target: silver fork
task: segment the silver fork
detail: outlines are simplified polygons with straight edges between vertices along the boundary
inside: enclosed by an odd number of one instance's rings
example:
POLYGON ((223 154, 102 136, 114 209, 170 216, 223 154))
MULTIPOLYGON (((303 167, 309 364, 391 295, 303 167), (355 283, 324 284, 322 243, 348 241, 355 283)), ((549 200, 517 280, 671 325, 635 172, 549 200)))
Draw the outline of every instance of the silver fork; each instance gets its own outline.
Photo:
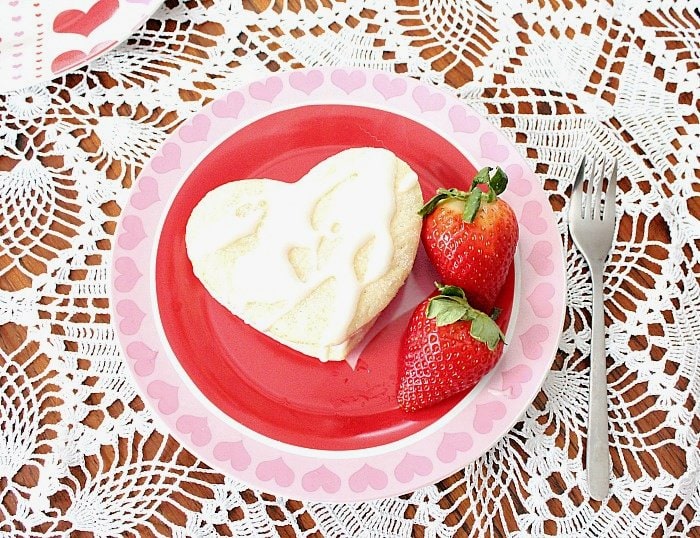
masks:
POLYGON ((607 387, 605 339, 605 325, 603 307, 603 275, 607 256, 612 246, 615 228, 615 205, 617 174, 617 161, 613 159, 611 176, 604 190, 603 186, 606 164, 605 159, 598 175, 594 161, 588 174, 588 188, 584 192, 585 157, 579 168, 573 189, 569 211, 569 229, 574 242, 588 263, 591 275, 593 292, 592 327, 592 338, 590 354, 588 437, 586 463, 590 494, 593 499, 602 500, 609 494, 609 465, 607 387))

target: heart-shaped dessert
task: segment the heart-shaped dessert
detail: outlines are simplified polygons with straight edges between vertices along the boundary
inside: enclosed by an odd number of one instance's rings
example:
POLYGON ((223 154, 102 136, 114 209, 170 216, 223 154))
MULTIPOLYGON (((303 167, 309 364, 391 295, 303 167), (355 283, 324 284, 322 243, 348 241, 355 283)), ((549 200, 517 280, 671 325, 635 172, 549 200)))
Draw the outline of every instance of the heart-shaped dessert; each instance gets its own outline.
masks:
POLYGON ((252 327, 296 350, 324 361, 343 360, 366 333, 403 284, 413 265, 420 237, 422 196, 416 173, 390 151, 378 148, 353 148, 341 152, 321 162, 295 183, 266 179, 249 179, 230 182, 210 191, 194 208, 186 226, 186 247, 195 274, 214 298, 252 327))

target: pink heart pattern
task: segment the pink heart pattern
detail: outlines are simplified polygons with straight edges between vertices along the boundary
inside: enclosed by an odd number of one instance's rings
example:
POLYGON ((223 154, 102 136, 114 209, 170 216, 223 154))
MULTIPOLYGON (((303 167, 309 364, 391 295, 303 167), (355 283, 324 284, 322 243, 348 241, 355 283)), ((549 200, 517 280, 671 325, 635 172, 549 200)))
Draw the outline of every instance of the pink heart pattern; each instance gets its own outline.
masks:
POLYGON ((213 115, 219 118, 237 118, 245 102, 244 96, 239 92, 235 91, 228 94, 225 99, 218 100, 212 104, 212 111, 213 115))
POLYGON ((450 108, 448 115, 452 126, 455 132, 470 133, 474 133, 479 129, 480 121, 478 117, 474 115, 468 115, 466 110, 463 106, 455 105, 450 108))
POLYGON ((349 486, 352 491, 358 493, 365 491, 366 489, 370 487, 375 490, 382 490, 388 485, 388 476, 382 471, 366 464, 364 464, 361 468, 350 476, 349 481, 349 486))
POLYGON ((263 82, 256 82, 250 85, 249 92, 254 99, 272 103, 280 92, 281 92, 283 87, 281 79, 278 77, 271 77, 263 82))
POLYGON ((266 482, 272 480, 274 480, 279 486, 288 487, 292 485, 295 477, 294 473, 281 457, 276 459, 261 462, 256 469, 256 476, 261 480, 266 482))
POLYGON ((141 210, 151 206, 155 202, 160 201, 158 189, 158 184, 156 179, 150 176, 144 176, 139 178, 136 192, 131 196, 131 205, 135 208, 141 210))
POLYGON ((532 191, 532 184, 525 178, 523 168, 517 164, 512 164, 505 168, 508 179, 508 189, 512 191, 515 194, 522 197, 527 196, 532 191))
POLYGON ((541 344, 549 338, 549 330, 543 325, 537 324, 532 326, 525 332, 519 336, 520 341, 523 349, 523 353, 526 358, 530 360, 536 360, 542 357, 543 350, 541 344))
POLYGON ((182 140, 187 143, 191 143, 201 141, 206 141, 208 136, 209 130, 211 125, 211 121, 205 114, 197 114, 185 125, 179 130, 179 135, 182 140))
POLYGON ((422 112, 432 112, 441 110, 445 105, 446 101, 445 96, 441 93, 436 92, 434 93, 424 86, 418 86, 412 93, 413 99, 419 107, 422 112))
POLYGON ((509 152, 507 146, 498 143, 498 138, 496 134, 492 132, 488 132, 481 135, 480 140, 480 145, 482 157, 489 159, 495 162, 502 162, 507 159, 509 152))
POLYGON ((176 427, 178 431, 184 434, 189 434, 192 443, 196 446, 203 446, 211 442, 212 434, 206 418, 190 415, 181 415, 176 422, 176 427))
POLYGON ((318 70, 312 70, 307 72, 299 71, 295 71, 290 74, 289 79, 290 86, 308 95, 312 93, 321 86, 324 80, 324 77, 322 72, 318 70))
POLYGON ((352 71, 348 72, 344 70, 338 70, 332 71, 331 80, 334 85, 342 90, 348 95, 360 88, 366 83, 366 75, 361 71, 352 71))
POLYGON ((169 384, 161 380, 157 380, 150 383, 147 390, 148 395, 158 401, 158 410, 165 415, 173 414, 179 407, 178 394, 178 387, 169 384))
POLYGON ((524 204, 521 216, 520 221, 533 235, 542 235, 547 229, 547 224, 544 218, 542 217, 543 207, 538 201, 530 200, 524 204))
POLYGON ((123 293, 128 293, 134 288, 140 278, 143 276, 133 259, 129 257, 119 257, 115 262, 114 266, 119 276, 117 276, 114 282, 115 289, 123 293))
POLYGON ((427 457, 407 453, 395 469, 394 473, 397 480, 402 483, 407 483, 414 479, 414 475, 426 476, 432 471, 433 467, 431 460, 427 457))
MULTIPOLYGON (((368 495, 405 484, 417 483, 423 477, 431 477, 437 461, 447 464, 454 462, 477 445, 490 437, 477 438, 477 434, 494 434, 505 422, 508 407, 503 402, 517 399, 530 390, 530 382, 537 368, 522 364, 522 359, 534 360, 542 358, 550 332, 543 322, 533 326, 531 321, 516 334, 522 348, 521 360, 509 360, 508 370, 500 370, 491 385, 492 392, 480 396, 469 411, 474 429, 469 432, 441 432, 427 452, 411 448, 393 461, 367 461, 347 478, 335 466, 319 460, 314 469, 305 462, 297 478, 296 458, 265 450, 259 455, 244 435, 241 441, 221 441, 220 432, 209 427, 210 416, 181 415, 185 394, 161 371, 163 362, 157 363, 158 353, 140 341, 128 343, 126 353, 138 377, 152 376, 155 371, 160 375, 146 379, 144 387, 160 413, 169 416, 178 431, 187 435, 193 446, 213 445, 213 458, 235 471, 254 470, 259 481, 331 497, 347 485, 349 491, 368 495), (500 397, 493 396, 501 389, 500 397)), ((466 107, 430 88, 383 73, 367 75, 359 70, 314 70, 271 77, 263 82, 251 84, 245 92, 232 92, 213 103, 211 108, 196 115, 179 129, 177 142, 167 142, 151 161, 154 172, 165 173, 189 166, 189 143, 207 141, 220 118, 238 118, 248 101, 252 103, 252 111, 263 110, 266 105, 251 102, 255 100, 271 103, 288 96, 305 101, 299 93, 310 95, 322 88, 339 97, 354 92, 378 104, 391 99, 425 113, 442 110, 441 128, 457 133, 477 133, 482 156, 502 165, 509 176, 510 190, 517 196, 529 196, 536 184, 520 164, 507 164, 511 149, 505 142, 466 107), (369 80, 373 83, 365 91, 363 87, 369 80)), ((553 243, 540 236, 525 258, 527 271, 543 277, 551 276, 556 268, 553 243)), ((153 176, 143 176, 135 188, 129 205, 133 209, 143 212, 160 200, 160 195, 170 189, 168 181, 159 182, 153 176)), ((131 293, 143 282, 142 273, 128 254, 115 257, 114 289, 121 294, 131 293)), ((127 298, 115 302, 119 329, 125 334, 137 334, 142 328, 146 308, 127 298)), ((117 243, 121 249, 134 250, 146 237, 145 224, 133 210, 124 219, 117 243)), ((528 287, 527 301, 537 317, 552 316, 555 288, 546 282, 534 288, 528 287)), ((536 236, 543 225, 546 233, 550 226, 545 213, 546 204, 526 199, 521 207, 523 227, 536 236)))
POLYGON ((501 401, 490 401, 483 404, 477 404, 473 423, 475 431, 482 434, 485 434, 491 431, 495 422, 505 417, 506 413, 506 407, 501 401))
POLYGON ((147 346, 142 342, 139 341, 130 343, 126 348, 126 353, 131 359, 135 361, 134 365, 134 369, 137 375, 142 376, 148 376, 152 374, 155 368, 155 361, 158 355, 158 353, 147 346))
POLYGON ((164 144, 161 150, 160 155, 154 158, 151 165, 155 172, 164 174, 173 170, 180 168, 181 150, 180 146, 173 142, 169 142, 164 144))
POLYGON ((451 463, 457 458, 457 452, 467 452, 473 447, 473 441, 470 435, 464 432, 456 433, 448 433, 443 434, 443 438, 437 450, 437 456, 440 461, 444 463, 451 463))
POLYGON ((306 491, 311 492, 317 491, 319 488, 328 493, 334 493, 340 490, 341 482, 340 477, 325 467, 325 465, 321 465, 320 467, 305 474, 302 478, 302 486, 306 491))
POLYGON ((542 276, 547 276, 552 274, 554 270, 554 264, 550 257, 553 251, 551 243, 544 241, 539 241, 534 245, 530 254, 527 258, 528 263, 532 266, 536 273, 542 276))
POLYGON ((384 74, 377 74, 373 80, 373 87, 387 100, 406 94, 407 84, 405 80, 396 78, 391 78, 384 74))
POLYGON ((216 445, 213 451, 214 458, 218 461, 225 461, 229 463, 234 470, 243 471, 248 468, 251 462, 251 457, 241 441, 236 442, 221 442, 216 445))
POLYGON ((554 287, 548 283, 540 283, 527 298, 527 300, 536 316, 540 318, 549 318, 553 313, 553 307, 550 300, 554 297, 555 291, 554 287))
POLYGON ((136 248, 146 236, 141 219, 140 219, 134 215, 126 215, 122 221, 122 226, 124 230, 117 239, 118 245, 126 250, 132 250, 136 248))
POLYGON ((116 306, 116 312, 122 319, 119 325, 121 332, 126 335, 133 335, 138 332, 145 317, 145 313, 139 308, 135 302, 129 299, 124 299, 126 300, 119 301, 116 306))
POLYGON ((509 390, 511 399, 518 398, 522 393, 522 385, 530 381, 532 374, 532 370, 526 365, 520 364, 508 370, 501 372, 502 382, 502 390, 506 391, 509 390))

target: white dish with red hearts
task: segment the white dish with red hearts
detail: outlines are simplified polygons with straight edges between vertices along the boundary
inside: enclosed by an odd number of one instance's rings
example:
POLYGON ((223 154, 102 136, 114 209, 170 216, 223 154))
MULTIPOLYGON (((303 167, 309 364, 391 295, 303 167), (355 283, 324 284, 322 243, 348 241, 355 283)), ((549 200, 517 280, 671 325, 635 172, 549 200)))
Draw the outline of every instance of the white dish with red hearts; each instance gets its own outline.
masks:
POLYGON ((125 39, 150 17, 163 0, 0 0, 0 74, 0 92, 8 92, 52 79, 68 71, 83 65, 112 48, 125 39))

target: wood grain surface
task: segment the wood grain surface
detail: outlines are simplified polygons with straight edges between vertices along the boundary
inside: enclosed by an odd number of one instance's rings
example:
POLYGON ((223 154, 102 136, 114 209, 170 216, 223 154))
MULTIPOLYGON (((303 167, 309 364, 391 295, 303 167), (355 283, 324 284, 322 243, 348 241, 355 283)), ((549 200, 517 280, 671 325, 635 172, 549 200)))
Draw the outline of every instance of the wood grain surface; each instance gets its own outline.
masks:
MULTIPOLYGON (((451 509, 447 521, 454 524, 460 521, 467 507, 461 499, 467 484, 462 483, 455 489, 450 488, 455 484, 459 484, 464 475, 460 472, 438 484, 439 488, 446 492, 442 504, 444 508, 451 509)), ((9 354, 20 347, 26 338, 26 327, 10 322, 0 326, 0 347, 4 353, 9 354)), ((685 468, 685 456, 680 449, 669 444, 660 452, 656 453, 668 472, 678 477, 685 468)), ((19 271, 0 271, 0 290, 18 291, 32 284, 30 280, 19 271)), ((451 70, 448 78, 449 84, 460 87, 471 80, 472 72, 464 67, 451 70)), ((668 244, 670 240, 668 231, 662 223, 651 223, 648 239, 668 244)), ((170 521, 184 523, 182 513, 175 505, 166 503, 160 508, 161 515, 170 521)), ((498 524, 495 536, 505 536, 516 529, 514 514, 506 513, 507 526, 503 528, 498 524)), ((620 224, 619 239, 623 240, 635 237, 635 231, 631 226, 632 221, 623 219, 620 224)), ((26 259, 26 267, 32 274, 40 274, 46 269, 38 259, 26 259)), ((268 510, 271 518, 281 520, 285 517, 281 510, 275 508, 276 499, 272 496, 262 495, 272 503, 268 510)), ((37 476, 30 466, 16 479, 26 484, 36 483, 37 476)), ((311 529, 315 527, 315 523, 309 514, 302 510, 298 523, 302 528, 311 529)), ((268 7, 270 2, 262 0, 248 0, 244 2, 249 10, 262 10, 268 7)), ((700 196, 688 200, 689 212, 700 220, 700 196)), ((653 431, 664 418, 652 413, 643 419, 649 423, 644 428, 653 431)), ((589 502, 593 509, 597 509, 601 503, 585 499, 577 489, 572 494, 575 503, 589 502)), ((433 62, 433 68, 440 71, 447 67, 449 56, 433 54, 441 58, 433 62)), ((10 170, 16 163, 7 156, 0 155, 0 170, 10 170)), ((291 537, 295 534, 291 526, 282 524, 278 529, 281 537, 291 537)), ((177 442, 168 439, 168 448, 162 457, 170 457, 177 452, 177 442)), ((200 508, 195 501, 184 497, 178 500, 183 506, 195 510, 200 508)), ((184 464, 195 465, 197 460, 185 452, 178 456, 184 464)), ((69 499, 60 495, 52 500, 57 508, 65 507, 69 499)), ((118 216, 120 209, 113 202, 103 209, 111 215, 118 216)), ((663 350, 652 347, 650 360, 662 359, 663 350)), ((64 248, 60 234, 46 240, 50 245, 52 240, 58 248, 64 248)), ((300 510, 304 504, 297 501, 286 501, 289 509, 300 510)), ((218 29, 204 24, 199 28, 205 33, 216 34, 218 29)), ((101 419, 98 413, 87 417, 87 423, 98 424, 101 419)), ((690 94, 680 94, 678 103, 691 104, 690 94)), ((522 498, 522 492, 513 490, 508 492, 508 499, 522 498)), ((555 502, 549 507, 554 514, 563 513, 560 505, 555 502)), ((107 459, 119 457, 117 452, 103 451, 102 457, 107 459)), ((536 406, 542 408, 546 402, 541 392, 535 402, 536 406)), ((9 262, 0 250, 0 269, 6 267, 9 262)), ((613 460, 614 473, 622 473, 621 462, 613 460)), ((651 25, 658 23, 652 14, 646 14, 646 22, 651 25)), ((30 366, 39 371, 45 366, 40 359, 30 366)), ((69 536, 92 536, 92 533, 72 531, 69 536)), ((85 140, 84 144, 97 146, 100 142, 94 138, 85 140)), ((415 525, 414 536, 423 537, 422 527, 415 525)), ((229 516, 234 520, 241 517, 240 511, 232 510, 229 516)), ((651 506, 664 511, 664 502, 660 500, 651 506)), ((92 464, 91 472, 99 473, 98 463, 96 459, 92 464)), ((553 200, 554 210, 561 210, 561 201, 553 200)), ((252 503, 256 499, 256 494, 251 491, 246 494, 252 503)), ((641 460, 650 466, 656 465, 652 459, 641 460)), ((228 529, 222 526, 220 530, 222 535, 229 535, 228 529)), ((199 99, 196 95, 184 95, 183 99, 199 99)), ((288 1, 286 7, 294 9, 295 1, 288 1)), ((690 116, 687 121, 697 123, 697 116, 690 116)), ((0 478, 0 493, 4 488, 4 478, 0 478)), ((515 510, 526 512, 525 508, 516 504, 515 510)), ((141 535, 151 535, 150 531, 144 527, 141 535)), ((619 180, 623 189, 627 178, 623 177, 619 180)), ((648 402, 641 405, 640 412, 652 403, 648 402)), ((138 398, 132 405, 143 406, 138 398)), ((11 499, 3 498, 2 503, 12 503, 11 499)), ((643 342, 639 342, 640 350, 646 346, 643 342)), ((109 79, 109 73, 103 73, 105 80, 109 79)), ((644 279, 643 273, 638 273, 637 278, 644 279)), ((555 491, 557 487, 555 478, 552 484, 555 491)), ((318 0, 325 5, 330 3, 326 0, 318 0)), ((563 493, 566 489, 562 484, 559 488, 563 493)), ((200 491, 203 497, 207 496, 207 491, 200 491)), ((30 355, 33 350, 27 349, 26 356, 30 355)), ((406 517, 413 516, 409 508, 406 517)), ((310 536, 322 536, 319 531, 310 536)), ((472 522, 467 520, 464 525, 469 526, 472 522)), ((655 435, 664 436, 662 430, 655 435)), ((556 362, 564 361, 561 355, 556 362)), ((621 64, 616 68, 620 72, 621 64)), ((541 174, 546 180, 546 173, 541 174)), ((168 4, 177 2, 170 0, 168 4)), ((464 533, 458 532, 457 537, 464 533)))

